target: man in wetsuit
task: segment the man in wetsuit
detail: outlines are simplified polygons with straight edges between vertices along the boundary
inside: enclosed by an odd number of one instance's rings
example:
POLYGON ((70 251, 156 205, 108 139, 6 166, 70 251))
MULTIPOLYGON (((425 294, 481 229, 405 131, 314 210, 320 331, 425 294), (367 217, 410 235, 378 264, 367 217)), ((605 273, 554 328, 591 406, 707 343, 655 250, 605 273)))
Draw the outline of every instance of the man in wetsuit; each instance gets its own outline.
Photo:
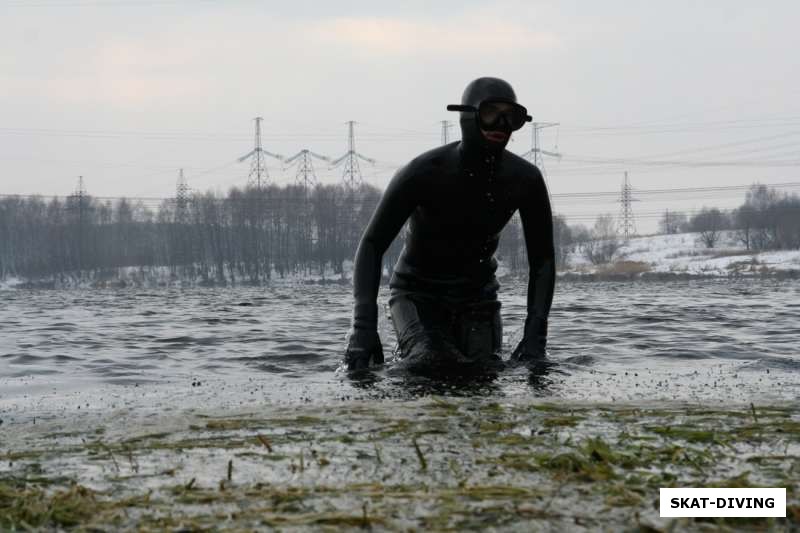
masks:
POLYGON ((532 119, 518 102, 510 84, 497 78, 480 78, 467 85, 460 105, 448 105, 448 110, 459 111, 462 140, 423 153, 397 172, 390 182, 362 238, 355 259, 354 284, 354 318, 345 358, 349 370, 360 369, 383 362, 382 346, 377 331, 377 297, 382 268, 382 255, 410 216, 410 223, 405 245, 390 281, 391 293, 390 308, 399 343, 401 363, 412 372, 439 375, 497 365, 502 341, 495 254, 501 231, 517 209, 521 217, 529 264, 527 311, 523 338, 512 354, 511 361, 534 362, 545 356, 548 316, 554 291, 555 269, 551 210, 546 185, 537 167, 505 149, 511 134, 532 119))

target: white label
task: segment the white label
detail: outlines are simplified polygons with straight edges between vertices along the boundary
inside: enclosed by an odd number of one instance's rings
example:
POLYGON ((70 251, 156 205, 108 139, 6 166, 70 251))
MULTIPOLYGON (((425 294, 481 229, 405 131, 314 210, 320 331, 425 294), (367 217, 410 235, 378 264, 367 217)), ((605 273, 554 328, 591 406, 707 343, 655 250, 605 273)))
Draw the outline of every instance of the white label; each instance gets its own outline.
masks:
POLYGON ((786 488, 660 488, 660 517, 786 517, 786 488))

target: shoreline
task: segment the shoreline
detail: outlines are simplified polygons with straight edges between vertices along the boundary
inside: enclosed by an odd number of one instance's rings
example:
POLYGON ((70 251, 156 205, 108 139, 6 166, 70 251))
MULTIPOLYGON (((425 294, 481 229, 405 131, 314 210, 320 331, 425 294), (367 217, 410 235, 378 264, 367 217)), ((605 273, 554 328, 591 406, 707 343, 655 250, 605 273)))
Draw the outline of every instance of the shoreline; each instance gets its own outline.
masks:
MULTIPOLYGON (((579 248, 573 249, 564 257, 565 263, 557 271, 557 280, 563 282, 621 281, 641 281, 654 282, 708 279, 713 280, 789 280, 800 279, 800 250, 748 250, 742 247, 732 232, 724 232, 717 248, 707 248, 698 244, 698 235, 692 233, 635 237, 621 244, 617 252, 603 264, 591 264, 579 248)), ((206 275, 187 275, 187 272, 204 270, 199 268, 160 266, 127 266, 95 271, 67 272, 34 278, 8 277, 0 280, 0 289, 57 289, 86 288, 109 289, 142 288, 174 288, 269 287, 308 285, 352 285, 353 261, 345 260, 339 272, 328 266, 323 272, 312 273, 311 269, 289 272, 273 269, 268 279, 255 282, 245 278, 243 274, 226 270, 221 277, 214 269, 204 271, 206 275)), ((500 281, 527 280, 527 268, 512 273, 503 259, 499 258, 497 276, 500 281)), ((381 284, 388 284, 390 272, 384 269, 381 284)))
POLYGON ((384 530, 431 529, 482 529, 490 524, 504 528, 585 531, 634 528, 659 531, 691 531, 704 524, 715 528, 790 529, 800 524, 800 502, 794 470, 800 461, 798 403, 711 408, 698 404, 656 406, 537 402, 432 396, 421 400, 374 405, 368 402, 220 411, 193 410, 137 420, 111 412, 101 419, 76 429, 67 419, 19 428, 0 452, 0 495, 9 505, 0 525, 5 528, 39 527, 197 529, 211 527, 224 530, 277 527, 304 530, 344 527, 384 530), (787 487, 787 519, 668 519, 657 516, 658 489, 664 486, 787 487))
MULTIPOLYGON (((97 281, 79 281, 77 276, 70 276, 60 280, 48 279, 37 279, 31 280, 16 278, 12 281, 0 281, 0 290, 58 290, 81 289, 185 289, 212 288, 263 287, 287 287, 305 285, 328 285, 351 286, 353 281, 348 278, 341 279, 292 277, 280 278, 261 283, 241 282, 232 283, 227 281, 221 282, 178 280, 171 281, 140 279, 120 279, 97 281)), ((607 271, 603 272, 569 271, 557 272, 557 282, 664 282, 706 280, 721 281, 800 280, 800 270, 786 270, 769 269, 749 272, 733 272, 726 275, 715 273, 702 274, 683 272, 660 272, 656 271, 632 272, 607 271)), ((497 277, 501 283, 516 282, 524 282, 528 277, 520 274, 510 274, 497 277)), ((388 284, 388 278, 384 277, 381 284, 388 284)))

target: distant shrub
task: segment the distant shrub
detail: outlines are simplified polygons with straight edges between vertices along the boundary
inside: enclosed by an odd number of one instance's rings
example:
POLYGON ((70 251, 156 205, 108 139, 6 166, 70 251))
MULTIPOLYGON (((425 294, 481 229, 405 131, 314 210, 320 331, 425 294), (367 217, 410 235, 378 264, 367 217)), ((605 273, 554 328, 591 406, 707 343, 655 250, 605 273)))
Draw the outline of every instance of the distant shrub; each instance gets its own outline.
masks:
POLYGON ((800 249, 800 197, 793 195, 782 195, 776 190, 760 184, 754 184, 747 193, 745 203, 733 212, 733 223, 738 240, 749 250, 782 249, 800 249))
POLYGON ((708 248, 714 248, 722 234, 722 231, 730 227, 730 222, 727 216, 715 207, 710 209, 703 207, 699 213, 691 218, 689 224, 691 230, 699 233, 699 240, 708 248))
POLYGON ((659 223, 660 230, 664 234, 677 234, 686 231, 688 224, 688 220, 686 214, 679 212, 666 210, 659 223))
POLYGON ((621 275, 636 275, 651 271, 650 265, 646 262, 621 260, 604 266, 598 269, 597 273, 606 275, 610 274, 621 275))
POLYGON ((621 245, 614 226, 614 220, 612 216, 607 214, 598 217, 591 232, 591 240, 584 243, 583 250, 585 257, 593 264, 597 265, 609 263, 614 257, 621 245))

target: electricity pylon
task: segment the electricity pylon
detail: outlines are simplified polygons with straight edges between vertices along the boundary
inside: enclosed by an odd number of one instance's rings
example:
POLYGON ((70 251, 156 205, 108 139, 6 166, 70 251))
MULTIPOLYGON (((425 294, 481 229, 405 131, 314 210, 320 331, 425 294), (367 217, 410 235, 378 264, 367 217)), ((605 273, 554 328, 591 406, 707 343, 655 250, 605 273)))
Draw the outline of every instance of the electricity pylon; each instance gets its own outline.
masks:
MULTIPOLYGON (((318 243, 318 234, 312 220, 312 208, 310 190, 318 184, 313 164, 313 157, 329 163, 331 158, 316 153, 308 149, 304 149, 284 161, 284 170, 297 165, 296 182, 302 189, 302 197, 298 198, 299 201, 295 208, 299 217, 300 231, 304 238, 300 242, 309 243, 318 243)), ((312 245, 304 245, 302 253, 307 257, 311 257, 312 245)))
POLYGON ((443 146, 449 143, 449 131, 453 126, 451 121, 446 120, 442 120, 441 123, 442 128, 441 129, 441 142, 443 146))
POLYGON ((184 170, 181 168, 179 172, 179 176, 177 181, 176 188, 175 207, 176 205, 175 218, 176 222, 185 223, 188 218, 188 209, 190 197, 190 191, 184 174, 184 170))
POLYGON ((331 162, 330 167, 334 168, 344 163, 343 180, 345 186, 348 190, 353 191, 359 188, 363 185, 363 180, 358 161, 360 159, 371 164, 375 164, 375 160, 367 157, 357 152, 355 148, 354 129, 355 121, 348 121, 348 150, 343 156, 331 162))
POLYGON ((544 155, 560 159, 562 154, 542 149, 540 144, 539 131, 549 127, 558 126, 560 123, 546 122, 531 122, 532 140, 531 149, 520 156, 528 159, 541 170, 543 176, 545 176, 544 155))
POLYGON ((306 192, 318 184, 317 179, 313 165, 312 157, 326 162, 330 162, 330 158, 316 153, 308 149, 304 149, 296 154, 284 160, 284 171, 294 165, 297 165, 296 179, 296 183, 302 186, 306 192))
POLYGON ((636 235, 635 219, 632 209, 631 202, 636 201, 632 196, 632 189, 628 177, 627 170, 624 174, 624 178, 619 200, 620 204, 620 216, 618 222, 618 232, 622 234, 627 239, 636 235))
POLYGON ((278 154, 273 153, 263 149, 261 141, 261 123, 263 117, 254 117, 255 125, 255 136, 254 149, 242 157, 238 158, 238 162, 242 162, 252 157, 251 166, 248 178, 248 185, 255 188, 260 189, 265 186, 269 178, 265 162, 265 156, 269 156, 281 161, 285 158, 278 154))
POLYGON ((83 243, 84 223, 85 217, 90 208, 88 201, 89 197, 85 190, 83 176, 79 176, 77 188, 73 194, 68 197, 68 209, 77 213, 77 264, 79 276, 82 278, 82 270, 84 265, 83 256, 84 247, 83 243))

